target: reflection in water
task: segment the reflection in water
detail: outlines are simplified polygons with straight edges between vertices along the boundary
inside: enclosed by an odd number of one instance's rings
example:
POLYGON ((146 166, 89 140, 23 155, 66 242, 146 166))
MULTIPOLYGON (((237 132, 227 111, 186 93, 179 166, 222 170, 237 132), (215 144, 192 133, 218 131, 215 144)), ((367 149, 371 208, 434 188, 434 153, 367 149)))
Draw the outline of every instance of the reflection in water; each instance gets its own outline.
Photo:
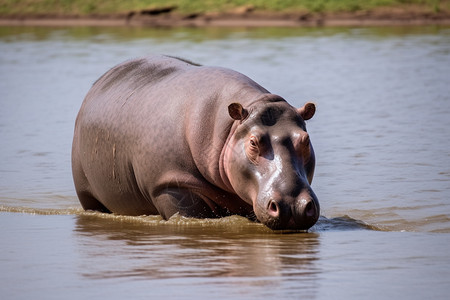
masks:
POLYGON ((232 218, 227 222, 213 224, 167 225, 146 225, 136 220, 101 217, 97 214, 77 216, 75 235, 83 263, 79 267, 84 277, 94 279, 131 278, 150 279, 203 278, 208 281, 214 278, 238 277, 241 286, 254 285, 265 287, 278 286, 287 278, 295 283, 295 289, 302 289, 303 296, 306 291, 313 292, 316 286, 315 279, 317 270, 316 263, 319 244, 319 235, 315 233, 275 234, 260 224, 253 224, 242 218, 232 218))
POLYGON ((75 230, 77 239, 81 241, 80 245, 84 248, 81 252, 91 256, 103 256, 109 260, 113 256, 129 256, 127 260, 122 257, 117 261, 127 261, 127 270, 99 270, 86 276, 98 278, 111 277, 134 276, 153 278, 161 278, 185 276, 190 277, 246 276, 273 277, 281 276, 285 272, 301 275, 314 273, 314 264, 318 241, 318 233, 277 234, 272 232, 261 225, 253 226, 245 220, 231 218, 228 223, 213 225, 196 224, 192 225, 143 225, 142 223, 128 220, 119 221, 115 218, 102 218, 85 214, 78 216, 75 230), (100 239, 111 243, 110 247, 95 247, 100 239))

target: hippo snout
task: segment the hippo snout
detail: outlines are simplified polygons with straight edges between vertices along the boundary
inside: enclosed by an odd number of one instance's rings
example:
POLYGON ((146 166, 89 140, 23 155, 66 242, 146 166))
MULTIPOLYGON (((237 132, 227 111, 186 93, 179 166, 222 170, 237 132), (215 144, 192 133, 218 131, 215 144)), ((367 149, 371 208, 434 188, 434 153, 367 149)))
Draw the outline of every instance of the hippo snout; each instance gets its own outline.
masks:
POLYGON ((272 198, 268 200, 262 213, 259 219, 265 225, 274 230, 281 230, 285 229, 292 230, 306 230, 313 226, 318 220, 320 212, 320 208, 317 200, 314 196, 306 195, 300 195, 299 197, 293 198, 290 197, 278 199, 272 198))

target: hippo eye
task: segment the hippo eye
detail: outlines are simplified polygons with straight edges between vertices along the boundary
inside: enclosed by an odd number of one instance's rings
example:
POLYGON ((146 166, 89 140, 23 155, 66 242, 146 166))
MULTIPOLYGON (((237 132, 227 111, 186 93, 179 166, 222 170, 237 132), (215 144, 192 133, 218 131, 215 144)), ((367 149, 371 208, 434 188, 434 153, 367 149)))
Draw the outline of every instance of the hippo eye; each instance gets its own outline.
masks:
POLYGON ((246 152, 247 156, 252 163, 257 164, 258 164, 258 158, 260 153, 259 150, 259 145, 257 137, 253 136, 251 136, 248 143, 248 147, 246 147, 246 152))
POLYGON ((249 143, 251 147, 255 149, 255 151, 258 147, 258 142, 256 137, 255 136, 251 136, 250 139, 249 143))

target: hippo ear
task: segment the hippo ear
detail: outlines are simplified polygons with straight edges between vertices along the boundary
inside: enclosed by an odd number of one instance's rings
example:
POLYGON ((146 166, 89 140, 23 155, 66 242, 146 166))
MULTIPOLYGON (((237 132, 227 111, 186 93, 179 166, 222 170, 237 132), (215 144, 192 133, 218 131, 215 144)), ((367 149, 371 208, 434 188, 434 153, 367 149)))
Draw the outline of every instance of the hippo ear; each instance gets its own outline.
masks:
POLYGON ((239 120, 241 121, 248 117, 248 112, 245 108, 244 109, 240 103, 233 103, 228 106, 228 111, 230 116, 235 120, 239 120))
POLYGON ((302 107, 297 110, 298 112, 304 120, 308 120, 312 118, 314 116, 316 109, 316 107, 314 103, 308 102, 302 107))

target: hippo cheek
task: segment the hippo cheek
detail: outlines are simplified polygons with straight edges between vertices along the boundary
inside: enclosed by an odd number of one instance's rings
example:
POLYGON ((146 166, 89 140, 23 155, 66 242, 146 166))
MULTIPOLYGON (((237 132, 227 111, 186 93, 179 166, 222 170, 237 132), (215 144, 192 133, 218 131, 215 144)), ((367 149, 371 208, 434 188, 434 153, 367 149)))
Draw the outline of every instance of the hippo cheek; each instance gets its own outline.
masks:
POLYGON ((257 204, 255 207, 255 213, 259 221, 268 227, 274 230, 306 230, 313 226, 318 220, 320 212, 320 207, 316 197, 312 190, 300 193, 297 197, 281 197, 277 195, 263 199, 258 199, 257 204))

